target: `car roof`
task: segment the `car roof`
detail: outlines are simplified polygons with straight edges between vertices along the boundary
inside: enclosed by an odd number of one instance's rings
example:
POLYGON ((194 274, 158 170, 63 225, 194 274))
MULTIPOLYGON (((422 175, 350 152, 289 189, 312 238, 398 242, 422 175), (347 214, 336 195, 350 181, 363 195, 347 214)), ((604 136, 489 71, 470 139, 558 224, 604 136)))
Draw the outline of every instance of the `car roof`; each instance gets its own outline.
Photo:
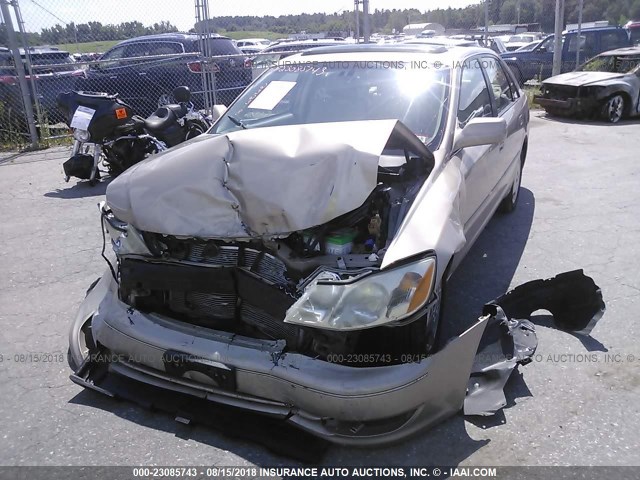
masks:
POLYGON ((394 62, 411 60, 422 61, 437 64, 438 68, 451 66, 456 62, 470 57, 477 54, 490 54, 497 57, 494 51, 484 47, 449 46, 420 44, 404 44, 350 44, 310 49, 288 58, 287 60, 292 61, 298 60, 303 61, 312 56, 314 61, 331 61, 338 60, 349 61, 370 60, 394 62))
MULTIPOLYGON (((162 33, 160 34, 144 35, 125 40, 117 44, 118 46, 143 41, 153 41, 157 40, 174 41, 196 41, 200 38, 197 34, 187 33, 162 33)), ((215 39, 221 39, 232 40, 228 37, 222 36, 218 34, 210 34, 210 38, 215 39)))
POLYGON ((320 48, 324 47, 337 45, 348 44, 348 42, 339 40, 329 39, 321 39, 317 40, 291 41, 286 41, 274 43, 266 47, 262 52, 267 53, 273 52, 275 50, 287 51, 285 50, 281 50, 284 46, 288 49, 294 50, 298 47, 314 47, 320 48))
POLYGON ((640 55, 640 45, 636 45, 638 46, 625 47, 617 49, 607 51, 600 54, 598 56, 621 55, 640 55))
MULTIPOLYGON (((582 32, 597 31, 600 31, 625 30, 621 27, 619 26, 596 26, 592 27, 583 27, 579 30, 582 32)), ((569 33, 578 32, 578 28, 575 28, 570 30, 566 30, 562 33, 569 33)))
POLYGON ((477 42, 474 40, 447 37, 439 36, 429 38, 416 38, 403 41, 404 44, 419 44, 432 45, 455 46, 476 46, 477 42))

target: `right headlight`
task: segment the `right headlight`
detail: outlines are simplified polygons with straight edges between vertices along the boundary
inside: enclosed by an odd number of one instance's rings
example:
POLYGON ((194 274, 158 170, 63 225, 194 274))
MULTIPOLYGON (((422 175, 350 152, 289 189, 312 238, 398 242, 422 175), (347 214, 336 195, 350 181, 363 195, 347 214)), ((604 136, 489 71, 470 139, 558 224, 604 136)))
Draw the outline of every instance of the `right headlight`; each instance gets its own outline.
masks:
POLYGON ((297 302, 288 309, 284 322, 311 327, 334 330, 356 330, 369 328, 405 319, 416 312, 426 304, 432 293, 435 281, 436 259, 432 256, 427 256, 420 259, 378 272, 361 275, 351 280, 335 280, 335 276, 330 272, 322 272, 311 282, 297 302))

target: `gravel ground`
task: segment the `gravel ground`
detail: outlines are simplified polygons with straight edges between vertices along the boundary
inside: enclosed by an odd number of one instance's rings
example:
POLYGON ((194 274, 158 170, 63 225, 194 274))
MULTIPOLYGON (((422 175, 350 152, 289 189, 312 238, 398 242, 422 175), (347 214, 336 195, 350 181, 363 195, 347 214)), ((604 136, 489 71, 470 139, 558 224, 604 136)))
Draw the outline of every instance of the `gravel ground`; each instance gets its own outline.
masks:
MULTIPOLYGON (((330 447, 323 461, 329 465, 639 465, 640 395, 640 322, 635 308, 640 304, 640 250, 639 123, 627 121, 615 126, 554 120, 535 112, 531 125, 531 138, 520 203, 515 214, 493 218, 452 281, 446 318, 459 324, 475 320, 486 301, 523 282, 582 267, 601 286, 608 310, 589 338, 583 339, 551 328, 548 317, 540 315, 538 359, 515 374, 507 388, 509 407, 496 417, 468 420, 459 415, 401 444, 381 449, 330 447)), ((68 326, 89 284, 106 268, 99 256, 101 241, 97 204, 102 198, 106 187, 63 182, 61 164, 68 152, 60 147, 43 152, 0 158, 0 423, 0 465, 132 465, 141 464, 276 465, 293 463, 255 444, 234 440, 206 428, 180 426, 171 417, 87 392, 70 382, 65 356, 68 326)))

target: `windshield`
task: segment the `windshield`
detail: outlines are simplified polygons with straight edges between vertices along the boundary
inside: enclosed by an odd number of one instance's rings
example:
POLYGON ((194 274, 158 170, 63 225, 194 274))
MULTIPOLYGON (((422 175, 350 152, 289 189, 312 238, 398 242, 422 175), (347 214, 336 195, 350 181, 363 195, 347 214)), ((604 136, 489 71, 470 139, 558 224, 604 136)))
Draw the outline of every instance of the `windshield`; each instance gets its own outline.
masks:
POLYGON ((408 62, 341 62, 282 64, 269 70, 243 93, 209 132, 214 133, 225 133, 236 130, 272 126, 367 120, 399 119, 406 125, 427 145, 433 149, 437 148, 443 131, 448 99, 450 73, 448 69, 410 68, 408 62))
POLYGON ((578 70, 583 71, 603 72, 624 74, 625 73, 629 73, 640 65, 640 55, 621 55, 617 56, 613 55, 607 55, 605 56, 598 56, 590 60, 581 66, 578 70))

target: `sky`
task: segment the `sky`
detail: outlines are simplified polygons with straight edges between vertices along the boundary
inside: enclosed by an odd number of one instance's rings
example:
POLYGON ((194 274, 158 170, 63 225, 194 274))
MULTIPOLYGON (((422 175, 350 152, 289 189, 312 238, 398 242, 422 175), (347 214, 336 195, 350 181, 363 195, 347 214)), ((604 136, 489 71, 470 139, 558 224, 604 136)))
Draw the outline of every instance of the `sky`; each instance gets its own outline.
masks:
MULTIPOLYGON (((38 31, 42 28, 65 22, 85 23, 89 21, 99 21, 105 24, 136 20, 148 25, 165 20, 169 21, 181 30, 187 30, 193 27, 195 16, 194 0, 18 0, 27 31, 38 31)), ((210 16, 241 15, 271 15, 276 16, 286 14, 315 13, 319 12, 330 13, 353 9, 353 0, 209 0, 210 16)), ((480 0, 370 0, 370 10, 416 8, 423 11, 439 8, 460 7, 480 2, 480 0)))

